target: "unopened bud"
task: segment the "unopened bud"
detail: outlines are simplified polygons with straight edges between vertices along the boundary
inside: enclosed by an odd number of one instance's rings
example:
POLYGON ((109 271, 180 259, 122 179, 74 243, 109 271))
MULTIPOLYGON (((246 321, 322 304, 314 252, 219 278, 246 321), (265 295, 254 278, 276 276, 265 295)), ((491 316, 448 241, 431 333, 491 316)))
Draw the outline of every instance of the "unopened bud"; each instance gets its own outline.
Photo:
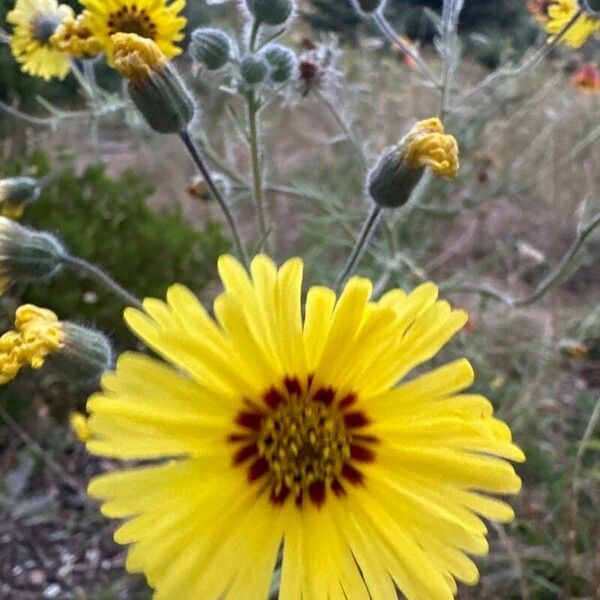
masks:
POLYGON ((240 74, 245 83, 251 86, 256 85, 264 81, 267 76, 269 69, 269 65, 265 59, 253 55, 249 55, 243 59, 240 65, 240 74))
MULTIPOLYGON (((214 200, 208 185, 202 176, 198 175, 192 179, 187 189, 190 196, 205 202, 209 202, 214 200)), ((231 194, 231 184, 229 180, 219 173, 215 173, 211 177, 216 187, 222 196, 226 198, 231 194)))
POLYGON ((291 15, 294 9, 294 3, 290 0, 246 0, 247 7, 258 23, 263 23, 269 25, 275 26, 283 24, 291 15))
POLYGON ((53 354, 49 360, 49 366, 64 379, 84 384, 92 384, 98 382, 103 374, 112 367, 113 355, 111 344, 103 333, 71 322, 62 322, 61 324, 64 335, 62 347, 59 352, 53 354))
POLYGON ((385 150, 369 174, 367 180, 367 189, 375 203, 384 208, 396 208, 406 204, 426 169, 430 168, 435 175, 450 178, 456 177, 459 167, 458 146, 454 137, 444 133, 444 128, 441 122, 436 118, 418 122, 398 144, 385 150))
POLYGON ((227 64, 231 57, 233 44, 230 37, 226 33, 221 30, 212 28, 198 28, 192 32, 189 48, 189 52, 193 59, 205 65, 208 70, 218 70, 227 64))
POLYGON ((0 180, 0 209, 3 216, 13 219, 19 219, 22 215, 27 204, 35 202, 39 198, 41 191, 41 187, 39 181, 30 177, 20 176, 22 177, 13 177, 0 180))
POLYGON ((383 0, 352 0, 352 2, 359 13, 368 15, 376 12, 385 5, 383 0))
POLYGON ((297 63, 297 58, 294 52, 290 49, 284 46, 277 44, 271 44, 262 52, 270 67, 269 73, 271 80, 277 83, 283 83, 291 79, 296 69, 297 63))
POLYGON ((27 283, 52 277, 57 274, 61 267, 62 261, 66 254, 65 250, 61 243, 51 235, 26 228, 5 217, 0 217, 0 295, 11 283, 22 282, 27 283))
POLYGON ((128 90, 132 100, 151 128, 160 133, 180 133, 184 131, 195 116, 195 105, 190 93, 172 64, 168 61, 154 41, 134 34, 118 33, 111 37, 114 47, 114 61, 116 69, 128 80, 128 90))

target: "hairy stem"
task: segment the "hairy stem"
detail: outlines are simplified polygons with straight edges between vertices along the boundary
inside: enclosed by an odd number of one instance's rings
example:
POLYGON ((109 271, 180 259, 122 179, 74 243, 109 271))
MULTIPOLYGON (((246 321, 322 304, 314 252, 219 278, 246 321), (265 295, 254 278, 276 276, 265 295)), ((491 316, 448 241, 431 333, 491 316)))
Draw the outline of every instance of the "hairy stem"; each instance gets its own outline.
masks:
POLYGON ((142 302, 138 299, 119 284, 109 275, 99 267, 81 258, 67 255, 61 258, 63 265, 77 272, 82 275, 89 276, 97 281, 119 298, 127 305, 142 309, 142 302))
POLYGON ((200 171, 213 197, 217 202, 221 208, 230 228, 239 256, 246 267, 248 267, 248 258, 240 237, 235 221, 228 205, 220 192, 216 186, 199 148, 191 136, 188 131, 183 131, 180 135, 194 162, 200 171))

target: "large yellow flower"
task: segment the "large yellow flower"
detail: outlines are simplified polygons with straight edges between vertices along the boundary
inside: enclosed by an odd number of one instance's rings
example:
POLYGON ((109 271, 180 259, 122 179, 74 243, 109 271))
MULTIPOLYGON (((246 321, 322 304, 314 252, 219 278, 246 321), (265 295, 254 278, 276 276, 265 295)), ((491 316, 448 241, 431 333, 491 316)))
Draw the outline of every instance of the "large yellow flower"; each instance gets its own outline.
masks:
POLYGON ((12 52, 24 72, 48 80, 54 77, 62 79, 69 73, 70 65, 68 54, 60 50, 53 45, 51 39, 56 30, 64 20, 73 16, 73 12, 71 8, 65 5, 59 5, 56 0, 17 0, 14 9, 7 14, 7 22, 14 26, 13 32, 11 36, 11 46, 12 52))
POLYGON ((514 517, 511 507, 486 493, 515 494, 522 482, 505 458, 520 461, 525 457, 512 442, 509 427, 493 417, 491 404, 481 395, 460 393, 473 382, 473 371, 467 360, 458 360, 400 383, 413 369, 429 359, 465 324, 468 315, 437 299, 438 289, 428 282, 407 295, 397 289, 372 302, 370 281, 353 277, 339 298, 327 287, 311 287, 302 317, 302 261, 294 258, 278 269, 270 259, 260 255, 251 264, 251 278, 236 260, 225 255, 218 264, 225 291, 214 301, 214 321, 190 291, 178 284, 169 289, 166 303, 151 298, 144 302, 145 313, 128 308, 125 319, 134 332, 173 366, 133 352, 121 356, 115 372, 103 377, 103 392, 89 398, 90 452, 122 459, 167 459, 160 463, 100 476, 90 483, 89 494, 102 499, 106 516, 128 519, 115 533, 117 543, 131 544, 126 565, 130 572, 144 572, 158 600, 208 599, 266 600, 278 558, 282 554, 279 599, 397 600, 396 585, 408 599, 450 600, 456 591, 456 579, 473 585, 478 579, 477 567, 466 555, 487 553, 485 517, 506 522, 514 517))
MULTIPOLYGON (((554 0, 547 9, 547 14, 548 18, 545 24, 545 28, 548 33, 555 35, 560 34, 576 15, 580 8, 578 0, 554 0)), ((584 45, 587 40, 593 35, 600 30, 600 20, 592 17, 586 14, 582 14, 575 21, 561 38, 560 42, 577 49, 584 45)))
POLYGON ((175 44, 183 39, 184 35, 182 31, 186 24, 186 19, 179 14, 185 8, 185 0, 175 0, 171 3, 167 0, 80 0, 85 9, 86 23, 92 33, 102 45, 110 63, 113 63, 113 43, 111 36, 117 33, 133 33, 153 40, 168 59, 181 54, 181 49, 175 44))

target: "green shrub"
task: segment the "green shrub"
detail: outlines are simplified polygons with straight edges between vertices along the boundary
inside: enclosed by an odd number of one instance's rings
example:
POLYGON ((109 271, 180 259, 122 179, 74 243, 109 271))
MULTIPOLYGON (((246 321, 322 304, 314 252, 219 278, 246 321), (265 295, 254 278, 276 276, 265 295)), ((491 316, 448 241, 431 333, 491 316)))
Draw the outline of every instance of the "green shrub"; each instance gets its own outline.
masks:
MULTIPOLYGON (((29 207, 23 220, 23 224, 58 235, 73 254, 99 265, 107 271, 123 286, 139 297, 164 297, 167 287, 174 282, 182 282, 198 293, 216 276, 216 262, 219 255, 229 250, 230 245, 217 222, 207 222, 202 231, 196 230, 176 208, 159 214, 148 207, 147 200, 153 191, 138 174, 128 171, 116 178, 111 178, 100 164, 88 168, 79 176, 68 166, 57 180, 49 186, 38 203, 29 207)), ((34 303, 53 309, 61 318, 91 323, 109 332, 116 341, 131 342, 122 323, 123 303, 92 280, 82 278, 70 272, 64 272, 48 284, 29 286, 22 295, 21 301, 34 303)), ((26 166, 35 165, 42 174, 49 170, 48 160, 42 155, 38 154, 11 167, 10 174, 19 172, 26 166)))

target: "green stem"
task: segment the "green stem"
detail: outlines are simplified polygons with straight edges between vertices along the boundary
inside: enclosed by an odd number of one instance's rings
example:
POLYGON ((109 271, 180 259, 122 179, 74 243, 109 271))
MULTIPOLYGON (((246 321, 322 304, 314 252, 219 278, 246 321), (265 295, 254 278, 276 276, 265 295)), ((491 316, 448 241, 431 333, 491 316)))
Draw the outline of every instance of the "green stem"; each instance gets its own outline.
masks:
POLYGON ((256 46, 259 32, 261 25, 259 21, 255 19, 252 25, 251 33, 250 38, 249 44, 250 52, 254 52, 256 50, 256 46))
POLYGON ((382 211, 381 206, 373 205, 353 250, 337 280, 336 288, 338 293, 346 280, 351 274, 363 255, 375 230, 375 228, 380 218, 382 211))
POLYGON ((196 165, 200 171, 213 197, 218 203, 222 210, 230 228, 239 256, 246 267, 248 267, 248 258, 245 250, 233 216, 225 200, 215 184, 211 174, 205 163, 199 148, 191 136, 188 131, 182 131, 180 136, 196 165))
POLYGON ((249 133, 253 178, 253 187, 254 201, 257 213, 258 224, 261 237, 267 241, 268 231, 269 227, 264 204, 262 165, 261 167, 258 128, 258 113, 259 107, 254 90, 250 92, 246 95, 248 110, 249 133))
POLYGON ((62 257, 62 264, 83 275, 89 276, 100 283, 123 301, 126 305, 135 307, 139 309, 143 309, 142 302, 119 284, 109 275, 97 266, 83 259, 73 256, 67 255, 62 257))

